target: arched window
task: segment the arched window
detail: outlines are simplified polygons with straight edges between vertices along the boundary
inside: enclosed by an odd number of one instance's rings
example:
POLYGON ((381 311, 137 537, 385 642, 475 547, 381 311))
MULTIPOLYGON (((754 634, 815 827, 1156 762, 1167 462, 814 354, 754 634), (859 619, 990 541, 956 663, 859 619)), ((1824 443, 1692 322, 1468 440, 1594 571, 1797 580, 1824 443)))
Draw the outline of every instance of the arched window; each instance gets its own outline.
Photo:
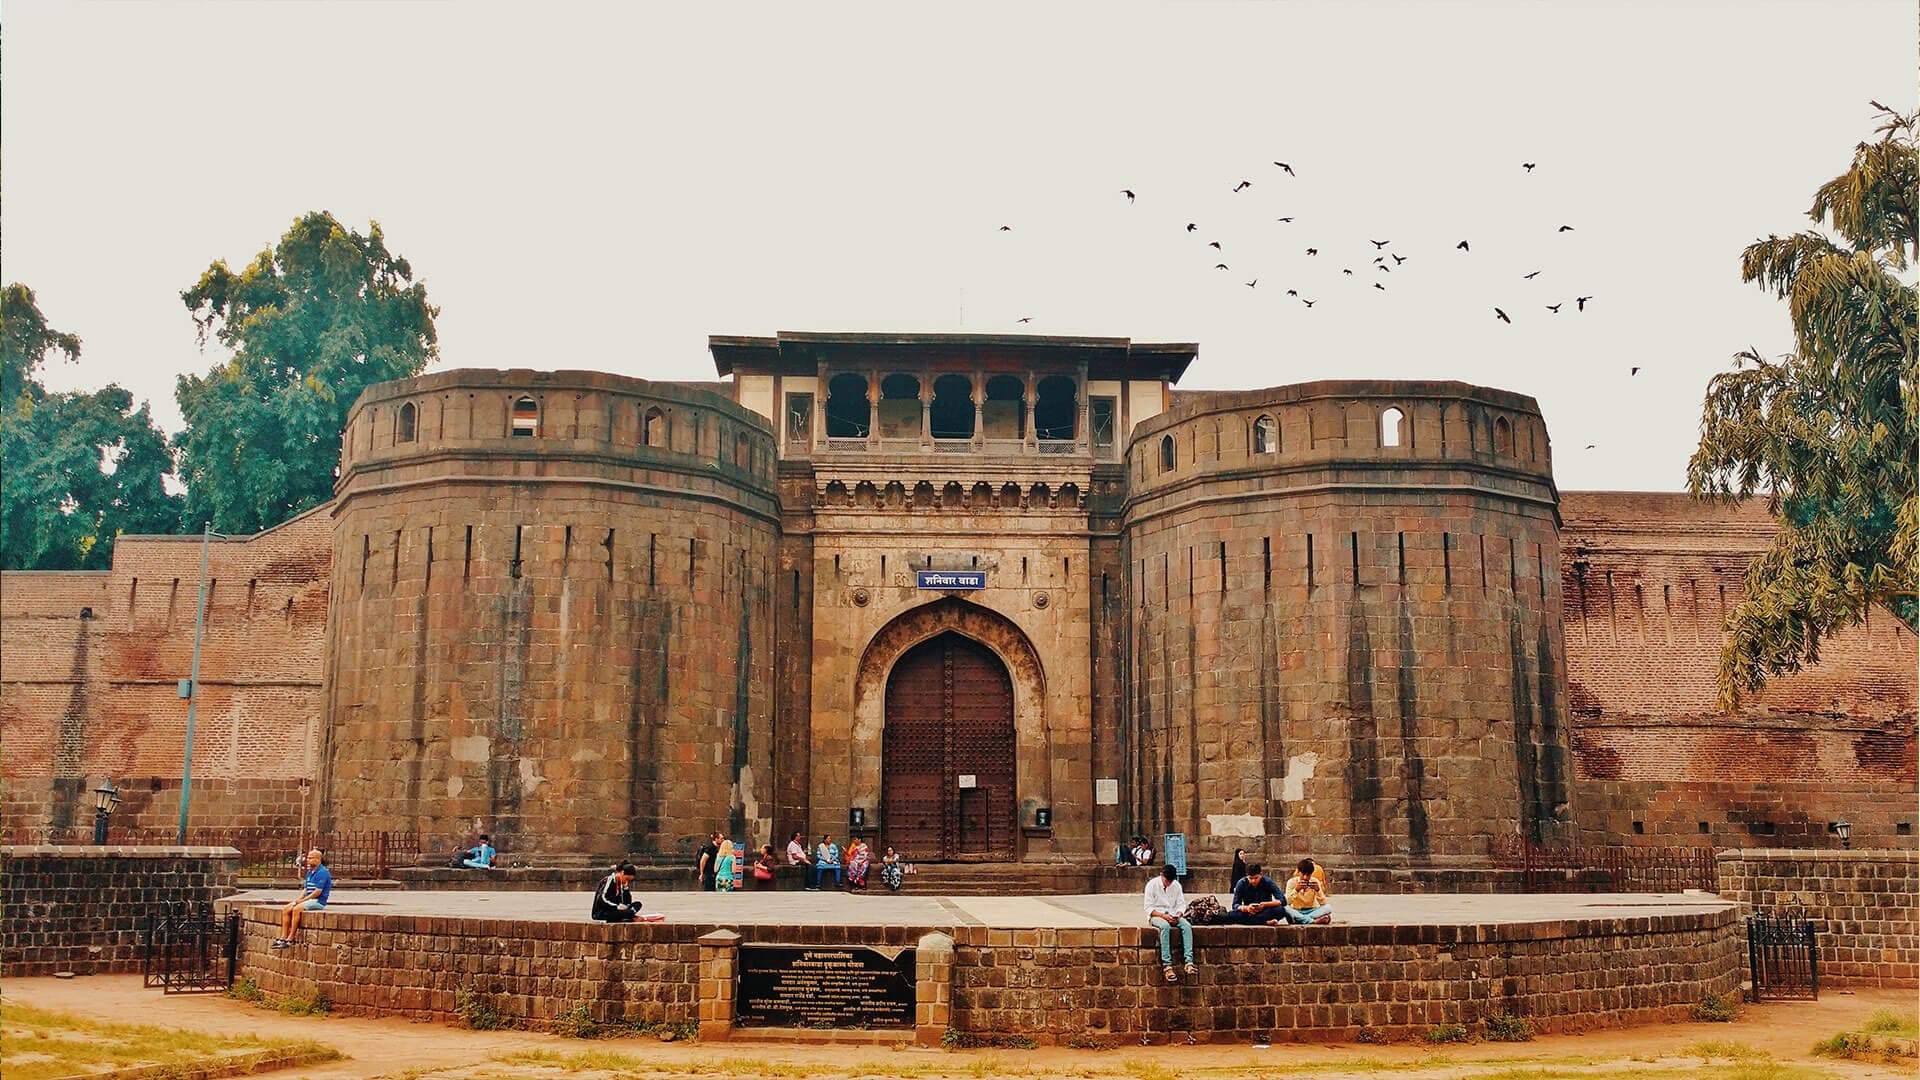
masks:
POLYGON ((1175 466, 1175 451, 1173 435, 1169 434, 1162 437, 1160 449, 1160 469, 1162 473, 1171 472, 1175 466))
POLYGON ((415 441, 417 426, 417 409, 413 403, 409 402, 402 405, 397 415, 395 443, 409 443, 415 441))
POLYGON ((642 444, 649 447, 666 447, 668 443, 668 422, 665 412, 657 406, 645 408, 642 418, 642 444))
POLYGON ((1034 413, 1034 424, 1039 441, 1074 441, 1077 435, 1078 407, 1075 382, 1071 377, 1055 375, 1044 378, 1038 383, 1034 413))
POLYGON ((511 415, 511 436, 516 437, 534 437, 539 433, 540 415, 539 404, 531 397, 520 397, 513 405, 511 415))
POLYGON ((828 438, 867 438, 870 432, 872 421, 867 378, 850 372, 832 377, 828 385, 828 395, 825 407, 827 434, 828 438))
POLYGON ((1273 454, 1279 449, 1278 435, 1278 425, 1271 415, 1262 415, 1254 421, 1252 436, 1252 454, 1273 454))
POLYGON ((1009 375, 996 375, 987 380, 985 391, 985 400, 982 407, 983 435, 989 439, 1023 439, 1025 435, 1025 386, 1019 378, 1009 375))
POLYGON ((1397 447, 1402 445, 1405 415, 1398 407, 1390 407, 1381 414, 1380 443, 1381 447, 1397 447))
POLYGON ((919 401, 920 381, 912 375, 896 373, 885 376, 881 382, 881 399, 878 412, 879 435, 884 438, 918 438, 920 434, 922 407, 919 401))
POLYGON ((975 409, 972 397, 972 383, 967 377, 955 374, 948 374, 937 377, 933 385, 934 394, 929 408, 932 437, 936 439, 970 439, 974 434, 975 409))
POLYGON ((1511 455, 1514 449, 1512 426, 1509 420, 1503 416, 1495 419, 1494 430, 1494 449, 1496 453, 1511 455))

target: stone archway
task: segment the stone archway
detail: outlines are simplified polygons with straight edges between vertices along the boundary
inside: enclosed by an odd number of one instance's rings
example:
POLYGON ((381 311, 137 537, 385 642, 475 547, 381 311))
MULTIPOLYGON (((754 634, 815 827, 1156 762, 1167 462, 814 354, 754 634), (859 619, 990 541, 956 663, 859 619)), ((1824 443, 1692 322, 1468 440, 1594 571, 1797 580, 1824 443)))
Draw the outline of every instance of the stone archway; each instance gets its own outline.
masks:
MULTIPOLYGON (((916 646, 949 631, 987 647, 1004 665, 1012 687, 1015 748, 1015 807, 1021 823, 1027 822, 1032 807, 1052 804, 1052 747, 1046 714, 1044 674, 1036 651, 1023 631, 1003 615, 960 598, 949 597, 906 611, 881 628, 867 645, 859 664, 855 681, 850 753, 850 805, 879 809, 882 798, 882 757, 888 679, 898 661, 916 646)), ((887 822, 879 822, 883 834, 887 822)))

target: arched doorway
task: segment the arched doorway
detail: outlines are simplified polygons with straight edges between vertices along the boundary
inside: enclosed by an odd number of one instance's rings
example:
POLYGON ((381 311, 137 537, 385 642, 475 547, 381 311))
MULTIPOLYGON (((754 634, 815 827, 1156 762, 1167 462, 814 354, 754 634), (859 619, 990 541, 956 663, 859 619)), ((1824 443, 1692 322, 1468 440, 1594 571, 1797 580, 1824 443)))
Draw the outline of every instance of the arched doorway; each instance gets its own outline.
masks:
POLYGON ((980 861, 1013 859, 1015 823, 1015 739, 1012 686, 1006 667, 989 648, 967 637, 947 630, 915 646, 902 655, 888 676, 882 752, 882 829, 886 840, 910 859, 925 861, 980 861))

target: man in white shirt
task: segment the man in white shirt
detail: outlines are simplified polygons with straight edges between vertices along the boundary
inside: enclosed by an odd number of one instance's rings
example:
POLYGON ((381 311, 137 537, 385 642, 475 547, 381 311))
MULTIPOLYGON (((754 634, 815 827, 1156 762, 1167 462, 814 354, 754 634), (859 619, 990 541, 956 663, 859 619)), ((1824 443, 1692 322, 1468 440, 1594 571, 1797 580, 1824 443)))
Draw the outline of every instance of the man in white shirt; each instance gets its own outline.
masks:
POLYGON ((801 831, 794 831, 786 848, 786 855, 789 865, 805 867, 806 891, 817 891, 817 884, 811 858, 809 858, 801 831))
POLYGON ((1189 976, 1198 974, 1193 951, 1192 925, 1185 916, 1186 902, 1176 866, 1167 863, 1158 876, 1150 880, 1144 890, 1145 913, 1149 924, 1158 930, 1161 956, 1165 978, 1169 983, 1177 980, 1171 948, 1173 931, 1177 927, 1180 931, 1185 962, 1184 970, 1189 976))

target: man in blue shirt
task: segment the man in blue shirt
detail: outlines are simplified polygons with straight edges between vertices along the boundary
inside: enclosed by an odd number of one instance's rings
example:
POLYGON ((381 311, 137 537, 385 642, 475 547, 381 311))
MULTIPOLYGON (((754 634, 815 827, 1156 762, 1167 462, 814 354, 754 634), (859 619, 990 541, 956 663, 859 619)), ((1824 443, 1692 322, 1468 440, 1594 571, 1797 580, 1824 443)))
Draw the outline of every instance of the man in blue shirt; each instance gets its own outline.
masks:
POLYGON ((1262 865, 1255 863, 1247 866, 1245 875, 1235 887, 1232 899, 1232 909, 1223 920, 1229 923, 1282 925, 1285 903, 1276 884, 1264 874, 1262 865))
POLYGON ((478 845, 465 851, 461 867, 466 868, 489 869, 493 867, 497 856, 496 849, 491 845, 489 834, 480 834, 478 845))
POLYGON ((303 912, 324 910, 331 893, 332 877, 324 862, 324 854, 316 847, 306 853, 305 864, 308 870, 300 897, 282 909, 280 937, 272 942, 271 949, 284 949, 293 945, 303 912))

